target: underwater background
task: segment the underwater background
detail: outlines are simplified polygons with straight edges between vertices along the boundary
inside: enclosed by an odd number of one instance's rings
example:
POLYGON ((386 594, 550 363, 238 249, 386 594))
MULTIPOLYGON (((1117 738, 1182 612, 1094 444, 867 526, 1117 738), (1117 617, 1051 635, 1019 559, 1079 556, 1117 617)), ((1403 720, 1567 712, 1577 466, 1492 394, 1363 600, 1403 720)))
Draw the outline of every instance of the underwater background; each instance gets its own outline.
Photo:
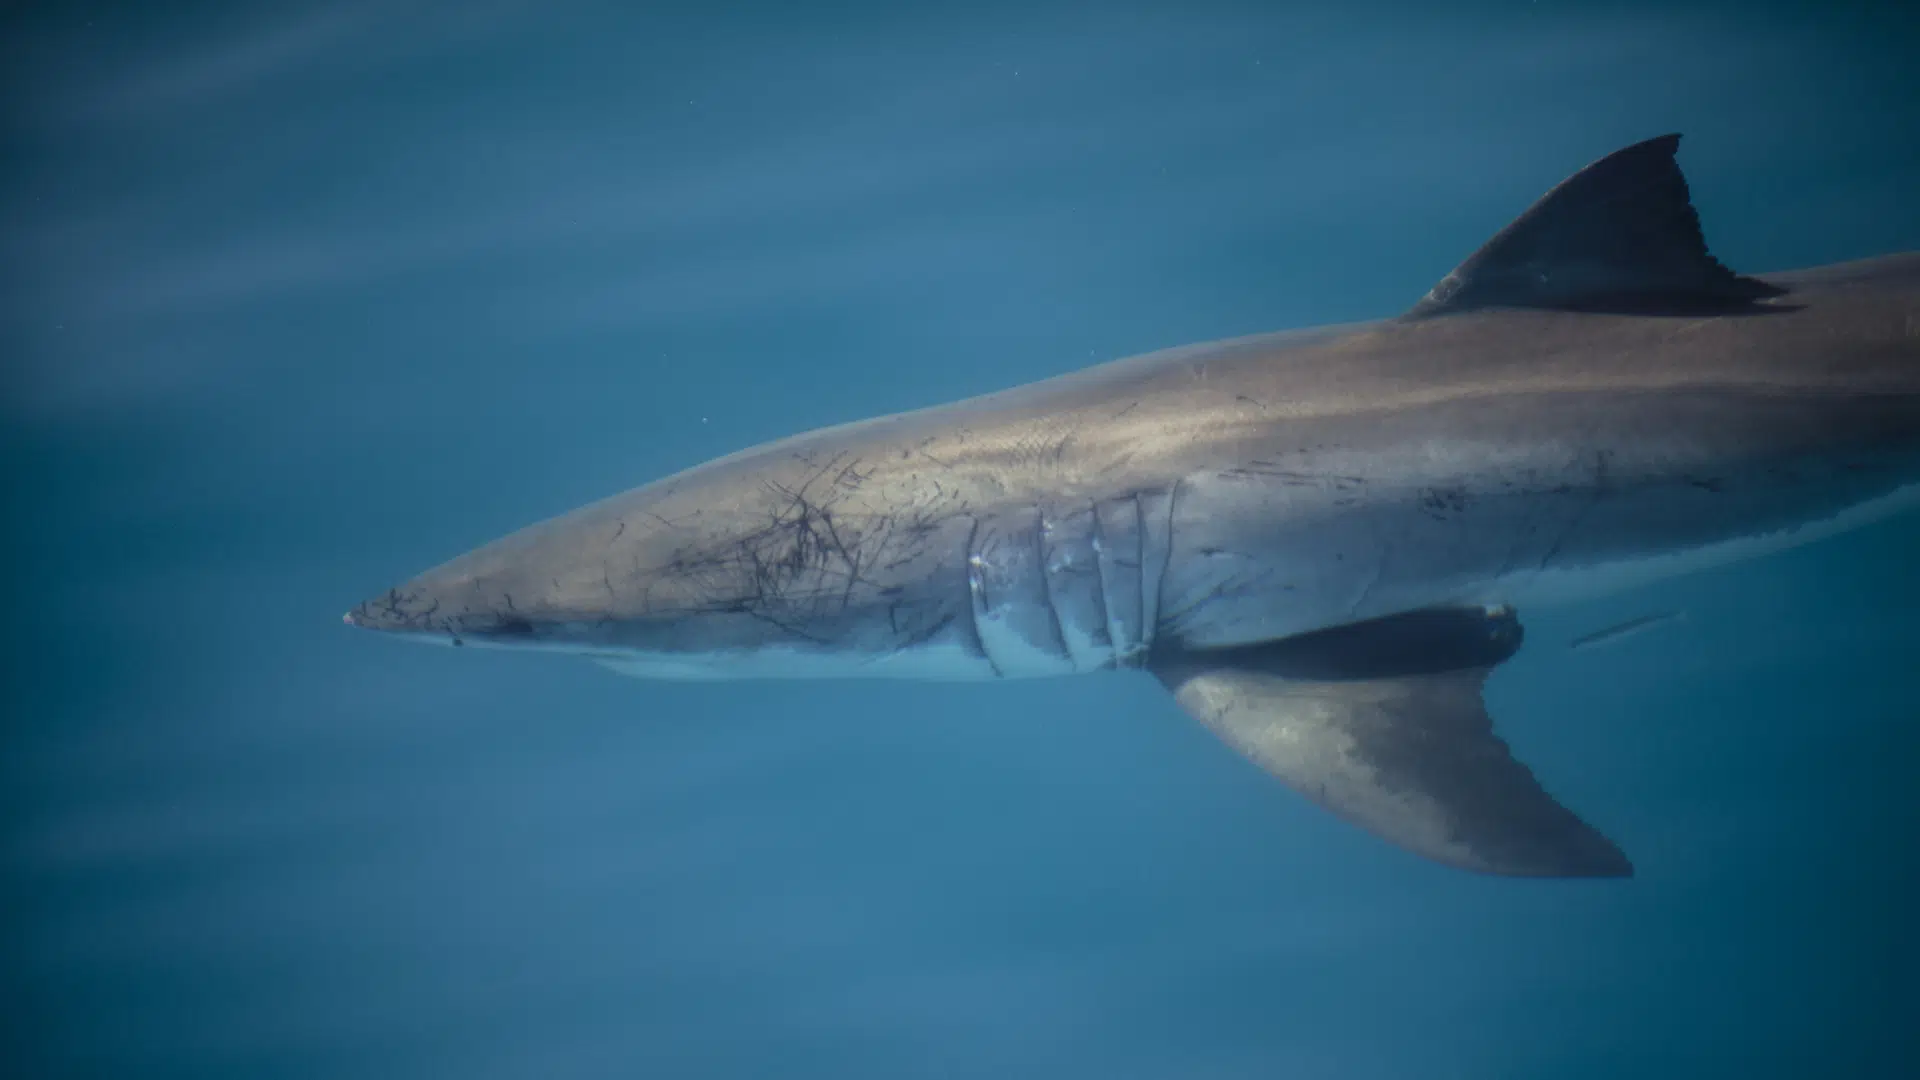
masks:
POLYGON ((1800 550, 1528 619, 1528 645, 1488 686, 1501 730, 1549 788, 1634 857, 1631 881, 1531 882, 1477 877, 1420 862, 1307 805, 1191 724, 1145 675, 997 684, 637 682, 570 658, 415 647, 341 626, 341 611, 395 581, 519 526, 744 446, 804 429, 963 397, 1172 344, 1397 313, 1551 184, 1618 146, 1673 130, 1714 253, 1754 273, 1920 247, 1920 21, 1897 5, 1484 4, 702 5, 364 2, 12 4, 0 16, 0 356, 8 608, 0 779, 0 1072, 11 1077, 1772 1077, 1917 1075, 1920 521, 1911 516, 1800 550), (1568 650, 1580 634, 1669 609, 1687 615, 1603 648, 1568 650))

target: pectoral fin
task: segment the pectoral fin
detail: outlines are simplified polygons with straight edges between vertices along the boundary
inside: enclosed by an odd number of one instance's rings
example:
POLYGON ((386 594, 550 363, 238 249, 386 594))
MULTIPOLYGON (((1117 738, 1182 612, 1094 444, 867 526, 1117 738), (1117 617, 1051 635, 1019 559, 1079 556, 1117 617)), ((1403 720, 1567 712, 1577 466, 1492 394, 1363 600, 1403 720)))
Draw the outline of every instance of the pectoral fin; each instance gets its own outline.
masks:
POLYGON ((1500 615, 1450 614, 1421 623, 1402 616, 1243 649, 1175 656, 1152 666, 1181 707, 1263 768, 1328 810, 1414 853, 1457 868, 1494 874, 1540 877, 1615 877, 1632 875, 1631 864, 1617 846, 1551 797, 1495 733, 1481 693, 1486 674, 1518 646, 1518 634, 1501 637, 1500 615), (1455 670, 1381 674, 1382 657, 1434 655, 1416 646, 1420 634, 1439 635, 1433 646, 1451 645, 1446 655, 1471 657, 1473 665, 1455 670), (1329 660, 1330 642, 1347 642, 1364 661, 1347 665, 1360 675, 1350 679, 1329 660))

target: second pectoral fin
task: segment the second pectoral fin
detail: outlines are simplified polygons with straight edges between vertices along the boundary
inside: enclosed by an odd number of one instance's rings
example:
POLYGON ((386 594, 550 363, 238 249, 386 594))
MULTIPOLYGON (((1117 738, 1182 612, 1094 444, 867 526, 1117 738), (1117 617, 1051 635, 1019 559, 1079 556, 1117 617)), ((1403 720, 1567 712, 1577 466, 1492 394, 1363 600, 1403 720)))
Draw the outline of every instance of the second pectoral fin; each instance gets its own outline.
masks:
POLYGON ((1616 845, 1550 796, 1495 732, 1481 693, 1487 673, 1518 646, 1517 632, 1503 638, 1502 615, 1455 613, 1410 623, 1401 617, 1248 648, 1184 654, 1156 662, 1152 668, 1183 709, 1278 779, 1337 815, 1425 858, 1472 871, 1531 877, 1614 877, 1631 875, 1631 864, 1616 845), (1391 674, 1381 670, 1395 652, 1405 653, 1409 673, 1391 674), (1433 656, 1456 656, 1468 666, 1436 671, 1433 656))

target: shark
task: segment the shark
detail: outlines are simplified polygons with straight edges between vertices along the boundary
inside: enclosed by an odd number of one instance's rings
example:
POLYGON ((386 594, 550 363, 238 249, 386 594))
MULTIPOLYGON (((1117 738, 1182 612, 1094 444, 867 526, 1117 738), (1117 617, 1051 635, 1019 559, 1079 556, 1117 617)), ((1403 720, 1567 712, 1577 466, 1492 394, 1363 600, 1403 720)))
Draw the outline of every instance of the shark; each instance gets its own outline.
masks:
POLYGON ((350 625, 442 644, 571 653, 639 678, 720 679, 833 677, 982 680, 1141 672, 1226 745, 1325 810, 1417 856, 1469 872, 1531 878, 1619 878, 1634 872, 1621 846, 1552 795, 1497 731, 1483 694, 1488 677, 1521 650, 1523 614, 1767 554, 1899 513, 1920 500, 1920 251, 1769 274, 1738 274, 1711 255, 1670 133, 1616 150, 1554 186, 1397 316, 1158 350, 954 403, 815 430, 729 455, 515 531, 374 596, 345 614, 350 625))

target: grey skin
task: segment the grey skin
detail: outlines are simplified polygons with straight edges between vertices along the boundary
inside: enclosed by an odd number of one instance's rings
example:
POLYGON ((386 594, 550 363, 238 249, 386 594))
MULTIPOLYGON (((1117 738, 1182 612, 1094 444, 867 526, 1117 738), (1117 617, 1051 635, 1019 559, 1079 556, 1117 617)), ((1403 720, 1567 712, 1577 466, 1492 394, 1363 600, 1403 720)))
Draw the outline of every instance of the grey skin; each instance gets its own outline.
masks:
POLYGON ((1480 693, 1486 675, 1521 645, 1516 613, 1777 549, 1899 510, 1920 483, 1920 252, 1755 278, 1733 274, 1709 255, 1675 157, 1678 135, 1618 150, 1557 186, 1398 318, 1170 349, 946 406, 830 428, 741 452, 529 527, 448 562, 353 609, 350 624, 448 643, 581 653, 630 674, 655 677, 863 675, 937 679, 1042 676, 1143 667, 1229 745, 1325 808, 1419 855, 1471 871, 1524 876, 1624 876, 1632 867, 1618 846, 1551 798, 1494 733, 1480 693))

